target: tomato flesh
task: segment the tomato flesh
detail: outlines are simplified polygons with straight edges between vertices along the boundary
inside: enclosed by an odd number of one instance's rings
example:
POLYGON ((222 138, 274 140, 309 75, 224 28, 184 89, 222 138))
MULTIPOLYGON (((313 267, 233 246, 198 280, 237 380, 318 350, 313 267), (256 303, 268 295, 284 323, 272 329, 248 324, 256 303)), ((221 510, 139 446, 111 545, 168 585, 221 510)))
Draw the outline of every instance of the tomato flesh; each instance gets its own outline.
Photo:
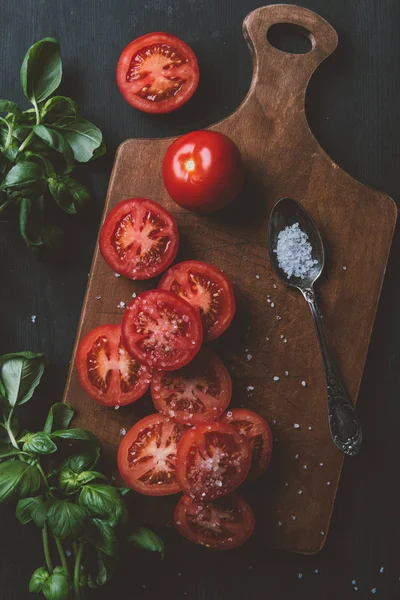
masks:
POLYGON ((180 491, 176 478, 176 453, 178 443, 187 427, 169 420, 157 413, 144 418, 131 428, 121 441, 118 452, 118 465, 119 471, 126 484, 132 489, 144 495, 156 496, 176 494, 180 491))
POLYGON ((253 482, 259 478, 269 465, 272 453, 273 443, 273 438, 272 433, 268 424, 261 416, 254 412, 247 409, 238 408, 228 411, 221 419, 222 422, 233 425, 237 431, 246 437, 250 445, 252 453, 252 457, 250 471, 248 477, 248 482, 253 482))
POLYGON ((137 361, 153 369, 167 371, 179 369, 191 361, 200 349, 202 341, 202 328, 199 315, 190 304, 172 292, 156 289, 142 293, 129 304, 124 314, 122 322, 122 333, 123 339, 130 353, 135 357, 137 361))
POLYGON ((218 422, 209 422, 194 426, 184 434, 178 448, 177 457, 177 480, 183 492, 187 495, 203 501, 220 497, 228 494, 238 487, 245 479, 249 471, 251 458, 251 450, 246 438, 229 425, 218 422))
POLYGON ((228 406, 231 398, 232 386, 230 375, 220 359, 209 350, 202 348, 193 360, 187 365, 179 370, 171 372, 154 372, 151 389, 153 401, 157 410, 166 416, 180 423, 195 424, 218 418, 228 406))
POLYGON ((127 102, 136 108, 145 112, 154 113, 165 113, 175 110, 187 102, 196 90, 199 79, 199 71, 196 57, 190 47, 177 37, 160 32, 145 35, 133 41, 123 50, 117 66, 117 83, 121 93, 127 102))
POLYGON ((231 139, 222 133, 206 130, 199 130, 184 135, 172 142, 168 148, 165 155, 162 168, 164 185, 172 199, 178 204, 184 208, 191 211, 205 214, 214 212, 228 206, 238 194, 243 184, 244 178, 244 171, 240 151, 231 139))
POLYGON ((235 298, 232 284, 223 272, 213 265, 204 262, 192 260, 179 263, 171 267, 163 276, 159 284, 160 288, 171 290, 186 300, 199 311, 203 326, 204 341, 212 341, 221 335, 229 326, 235 313, 235 298))
POLYGON ((177 530, 185 537, 194 543, 218 550, 224 550, 236 548, 246 542, 254 531, 255 521, 253 512, 249 504, 237 494, 232 494, 203 504, 187 495, 182 497, 175 510, 174 520, 177 530))
POLYGON ((119 203, 111 210, 104 223, 101 230, 99 243, 101 252, 105 260, 114 271, 131 279, 139 280, 147 279, 158 275, 171 264, 177 253, 179 242, 179 233, 175 219, 169 212, 154 201, 142 198, 133 198, 119 203))
POLYGON ((130 355, 121 339, 121 327, 117 325, 104 325, 96 328, 91 331, 83 338, 78 347, 76 358, 77 371, 80 382, 86 393, 99 403, 106 406, 113 406, 130 404, 141 397, 147 391, 150 381, 150 372, 130 355))

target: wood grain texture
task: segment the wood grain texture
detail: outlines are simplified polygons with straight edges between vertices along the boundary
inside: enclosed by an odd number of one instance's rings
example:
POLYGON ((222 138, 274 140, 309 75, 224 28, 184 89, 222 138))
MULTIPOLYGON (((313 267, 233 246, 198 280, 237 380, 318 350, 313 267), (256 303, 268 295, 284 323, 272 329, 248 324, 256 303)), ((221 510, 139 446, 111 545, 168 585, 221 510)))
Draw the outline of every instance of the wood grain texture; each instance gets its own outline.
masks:
MULTIPOLYGON (((269 546, 304 553, 316 553, 325 542, 343 460, 342 456, 331 442, 327 425, 326 392, 322 362, 307 306, 296 292, 290 291, 275 279, 267 255, 266 235, 270 210, 279 197, 288 196, 298 199, 313 216, 323 236, 328 258, 323 279, 318 287, 327 335, 350 397, 355 401, 357 397, 397 215, 395 204, 385 195, 363 186, 339 168, 321 148, 310 131, 305 115, 305 94, 310 77, 321 62, 336 49, 337 34, 328 23, 311 11, 290 5, 272 5, 254 11, 245 18, 243 30, 251 50, 254 64, 253 78, 246 98, 234 113, 211 128, 230 135, 241 149, 247 172, 245 188, 233 206, 215 215, 203 218, 180 209, 166 196, 161 177, 161 164, 164 153, 172 139, 131 139, 122 144, 117 153, 106 201, 105 214, 119 201, 134 196, 150 197, 168 208, 177 218, 182 240, 178 258, 204 260, 221 267, 234 283, 238 302, 238 311, 232 327, 214 346, 231 369, 234 385, 233 403, 257 410, 271 423, 276 439, 274 465, 264 483, 249 493, 258 509, 269 546), (287 54, 271 46, 265 36, 271 24, 284 22, 299 25, 311 32, 312 50, 306 55, 287 54), (150 164, 153 176, 147 177, 150 164)), ((120 322, 123 310, 116 308, 120 301, 129 302, 132 294, 155 286, 155 282, 137 283, 115 277, 96 248, 76 342, 93 327, 100 324, 120 322)), ((102 439, 112 466, 122 427, 129 427, 152 407, 141 402, 117 412, 97 406, 81 391, 72 362, 64 399, 78 410, 76 424, 89 427, 102 439)), ((141 502, 141 516, 150 520, 167 521, 171 502, 162 500, 141 502)))

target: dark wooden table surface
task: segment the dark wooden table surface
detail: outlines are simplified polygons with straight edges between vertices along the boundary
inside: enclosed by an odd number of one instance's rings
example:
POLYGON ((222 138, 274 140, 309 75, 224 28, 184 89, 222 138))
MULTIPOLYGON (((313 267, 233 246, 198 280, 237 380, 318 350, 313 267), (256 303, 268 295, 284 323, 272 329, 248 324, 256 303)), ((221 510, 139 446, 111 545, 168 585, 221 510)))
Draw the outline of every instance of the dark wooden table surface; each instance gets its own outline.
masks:
MULTIPOLYGON (((35 261, 20 239, 15 220, 3 215, 0 224, 0 352, 30 349, 44 352, 50 363, 34 407, 29 408, 32 424, 40 423, 48 404, 61 399, 114 152, 119 143, 130 136, 151 137, 174 135, 208 125, 232 111, 244 97, 251 78, 251 60, 240 30, 244 15, 263 3, 247 0, 2 0, 0 20, 0 97, 24 102, 19 82, 19 68, 27 47, 37 40, 51 34, 60 40, 65 73, 62 91, 79 102, 83 114, 103 129, 108 147, 107 156, 82 171, 81 176, 95 196, 91 212, 83 218, 60 217, 71 241, 68 261, 61 267, 48 267, 35 261), (202 78, 198 93, 187 107, 171 116, 154 117, 135 112, 121 98, 114 82, 115 65, 122 47, 133 38, 153 30, 167 30, 189 42, 198 56, 202 78)), ((360 457, 345 462, 330 532, 323 552, 309 557, 268 551, 257 536, 244 549, 217 555, 185 543, 172 534, 167 534, 168 553, 165 562, 137 554, 122 557, 120 570, 113 583, 94 597, 99 598, 221 600, 341 599, 378 597, 387 600, 400 597, 400 488, 398 477, 400 407, 399 338, 400 274, 399 265, 400 238, 396 234, 358 405, 366 439, 360 457)), ((321 14, 339 31, 339 49, 314 76, 309 89, 307 115, 314 133, 333 159, 356 178, 399 199, 400 163, 400 3, 396 0, 304 0, 301 4, 321 14)), ((0 514, 0 600, 28 599, 27 585, 30 574, 40 563, 41 546, 36 528, 18 526, 10 508, 0 514)))

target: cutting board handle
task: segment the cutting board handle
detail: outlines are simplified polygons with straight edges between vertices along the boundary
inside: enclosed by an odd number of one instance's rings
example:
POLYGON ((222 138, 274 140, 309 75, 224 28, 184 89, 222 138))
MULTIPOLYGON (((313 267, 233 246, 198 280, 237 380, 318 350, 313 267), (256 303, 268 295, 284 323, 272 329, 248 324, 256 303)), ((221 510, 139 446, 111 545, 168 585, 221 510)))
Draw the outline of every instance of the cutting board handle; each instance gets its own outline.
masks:
POLYGON ((318 65, 334 51, 337 46, 338 40, 337 33, 330 24, 317 14, 305 8, 297 6, 284 4, 277 4, 259 8, 251 12, 245 19, 243 25, 243 32, 253 55, 254 68, 253 86, 257 80, 260 84, 271 82, 278 76, 280 85, 285 81, 290 85, 305 90, 309 79, 318 65), (311 44, 311 50, 304 54, 293 54, 275 48, 267 39, 267 33, 271 26, 277 24, 291 24, 302 28, 303 34, 310 38, 311 44))

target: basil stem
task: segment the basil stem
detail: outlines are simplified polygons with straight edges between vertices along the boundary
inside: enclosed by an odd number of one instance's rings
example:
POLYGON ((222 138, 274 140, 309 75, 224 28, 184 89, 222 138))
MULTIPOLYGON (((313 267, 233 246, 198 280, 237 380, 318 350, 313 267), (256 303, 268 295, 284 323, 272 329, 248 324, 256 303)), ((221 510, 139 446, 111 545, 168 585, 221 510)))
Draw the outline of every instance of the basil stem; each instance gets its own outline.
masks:
POLYGON ((53 571, 53 567, 50 554, 49 547, 49 539, 47 522, 45 520, 44 525, 42 531, 43 546, 45 559, 48 570, 51 574, 53 571))

